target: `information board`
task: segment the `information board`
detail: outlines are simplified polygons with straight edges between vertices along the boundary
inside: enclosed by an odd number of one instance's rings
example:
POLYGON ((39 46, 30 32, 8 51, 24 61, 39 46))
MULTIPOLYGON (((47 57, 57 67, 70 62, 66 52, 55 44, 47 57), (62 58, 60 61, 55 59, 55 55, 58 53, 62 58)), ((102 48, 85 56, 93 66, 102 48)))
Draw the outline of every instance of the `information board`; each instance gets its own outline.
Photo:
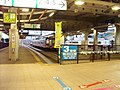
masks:
POLYGON ((62 56, 62 60, 76 60, 77 58, 77 46, 69 46, 66 45, 62 46, 62 51, 61 52, 62 56))
POLYGON ((3 19, 4 23, 15 23, 16 21, 16 14, 14 13, 9 12, 11 13, 3 13, 3 19))

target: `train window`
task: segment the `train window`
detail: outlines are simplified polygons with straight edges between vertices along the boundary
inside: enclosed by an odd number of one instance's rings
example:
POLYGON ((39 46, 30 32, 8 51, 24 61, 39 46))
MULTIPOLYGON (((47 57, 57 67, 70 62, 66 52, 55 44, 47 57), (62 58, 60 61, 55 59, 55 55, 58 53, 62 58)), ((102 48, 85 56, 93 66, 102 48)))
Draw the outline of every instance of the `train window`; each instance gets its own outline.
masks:
POLYGON ((99 44, 101 44, 100 40, 98 43, 99 44))
POLYGON ((46 39, 46 44, 49 44, 49 39, 46 39))
POLYGON ((89 35, 88 38, 92 38, 93 37, 89 35))

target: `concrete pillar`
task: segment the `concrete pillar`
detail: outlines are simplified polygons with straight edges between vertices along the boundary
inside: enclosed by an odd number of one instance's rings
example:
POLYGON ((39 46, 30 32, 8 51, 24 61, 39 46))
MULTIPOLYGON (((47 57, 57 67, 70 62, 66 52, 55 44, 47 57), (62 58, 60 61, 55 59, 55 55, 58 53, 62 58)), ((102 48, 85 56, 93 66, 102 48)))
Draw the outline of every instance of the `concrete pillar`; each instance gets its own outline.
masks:
POLYGON ((94 40, 93 45, 95 45, 93 49, 93 50, 97 50, 98 46, 97 47, 98 43, 98 41, 97 34, 98 36, 97 30, 94 29, 93 31, 94 35, 94 40))
POLYGON ((116 25, 115 34, 115 50, 120 50, 120 46, 117 45, 120 45, 120 26, 116 25))
POLYGON ((85 33, 85 50, 88 50, 88 38, 89 32, 85 32, 84 35, 85 33))
MULTIPOLYGON (((16 23, 15 24, 11 24, 11 28, 9 30, 9 59, 14 62, 15 61, 18 59, 18 54, 19 40, 19 36, 17 26, 17 17, 16 19, 16 23)), ((9 10, 12 12, 18 12, 16 10, 12 9, 9 10)), ((16 15, 17 15, 17 14, 16 13, 16 15)))

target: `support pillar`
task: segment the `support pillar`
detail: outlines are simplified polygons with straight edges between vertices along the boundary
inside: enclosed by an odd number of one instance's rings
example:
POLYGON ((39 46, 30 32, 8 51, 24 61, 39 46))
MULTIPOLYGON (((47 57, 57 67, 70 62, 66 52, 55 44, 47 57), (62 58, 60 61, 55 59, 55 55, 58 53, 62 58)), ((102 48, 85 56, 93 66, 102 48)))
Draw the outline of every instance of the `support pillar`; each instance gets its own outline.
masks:
MULTIPOLYGON (((19 36, 17 26, 17 17, 16 19, 16 23, 15 24, 11 24, 11 28, 9 30, 9 58, 12 62, 16 62, 14 61, 18 60, 18 54, 19 40, 19 36)), ((18 11, 14 9, 10 9, 9 13, 10 12, 16 12, 18 11)), ((17 15, 17 14, 16 13, 16 15, 17 15)))
POLYGON ((115 34, 115 50, 120 50, 120 26, 116 25, 115 34))
POLYGON ((85 33, 85 50, 88 50, 88 38, 89 32, 85 32, 84 35, 85 33))
POLYGON ((97 34, 98 36, 97 30, 94 29, 93 31, 94 35, 94 39, 93 46, 94 46, 93 49, 94 51, 97 50, 98 46, 97 47, 98 43, 98 41, 97 34))

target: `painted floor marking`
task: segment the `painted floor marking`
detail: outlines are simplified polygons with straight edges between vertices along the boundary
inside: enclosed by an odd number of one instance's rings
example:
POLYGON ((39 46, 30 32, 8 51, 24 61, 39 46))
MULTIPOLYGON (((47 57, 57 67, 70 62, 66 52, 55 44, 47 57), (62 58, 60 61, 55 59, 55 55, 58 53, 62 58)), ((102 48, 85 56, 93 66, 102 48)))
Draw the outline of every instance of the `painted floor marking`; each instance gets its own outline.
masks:
POLYGON ((42 64, 41 60, 40 60, 36 54, 29 50, 31 54, 32 54, 36 61, 42 64))
POLYGON ((73 89, 65 85, 59 77, 53 77, 53 79, 55 79, 61 86, 63 90, 71 90, 73 89))
POLYGON ((92 89, 95 90, 113 90, 113 87, 106 87, 108 88, 104 88, 92 89))
POLYGON ((93 86, 107 82, 110 82, 110 80, 106 79, 98 82, 95 82, 90 84, 78 86, 78 87, 82 89, 91 87, 92 86, 93 86))
POLYGON ((114 86, 103 88, 91 89, 94 90, 112 90, 116 88, 120 88, 120 85, 114 85, 114 86))

